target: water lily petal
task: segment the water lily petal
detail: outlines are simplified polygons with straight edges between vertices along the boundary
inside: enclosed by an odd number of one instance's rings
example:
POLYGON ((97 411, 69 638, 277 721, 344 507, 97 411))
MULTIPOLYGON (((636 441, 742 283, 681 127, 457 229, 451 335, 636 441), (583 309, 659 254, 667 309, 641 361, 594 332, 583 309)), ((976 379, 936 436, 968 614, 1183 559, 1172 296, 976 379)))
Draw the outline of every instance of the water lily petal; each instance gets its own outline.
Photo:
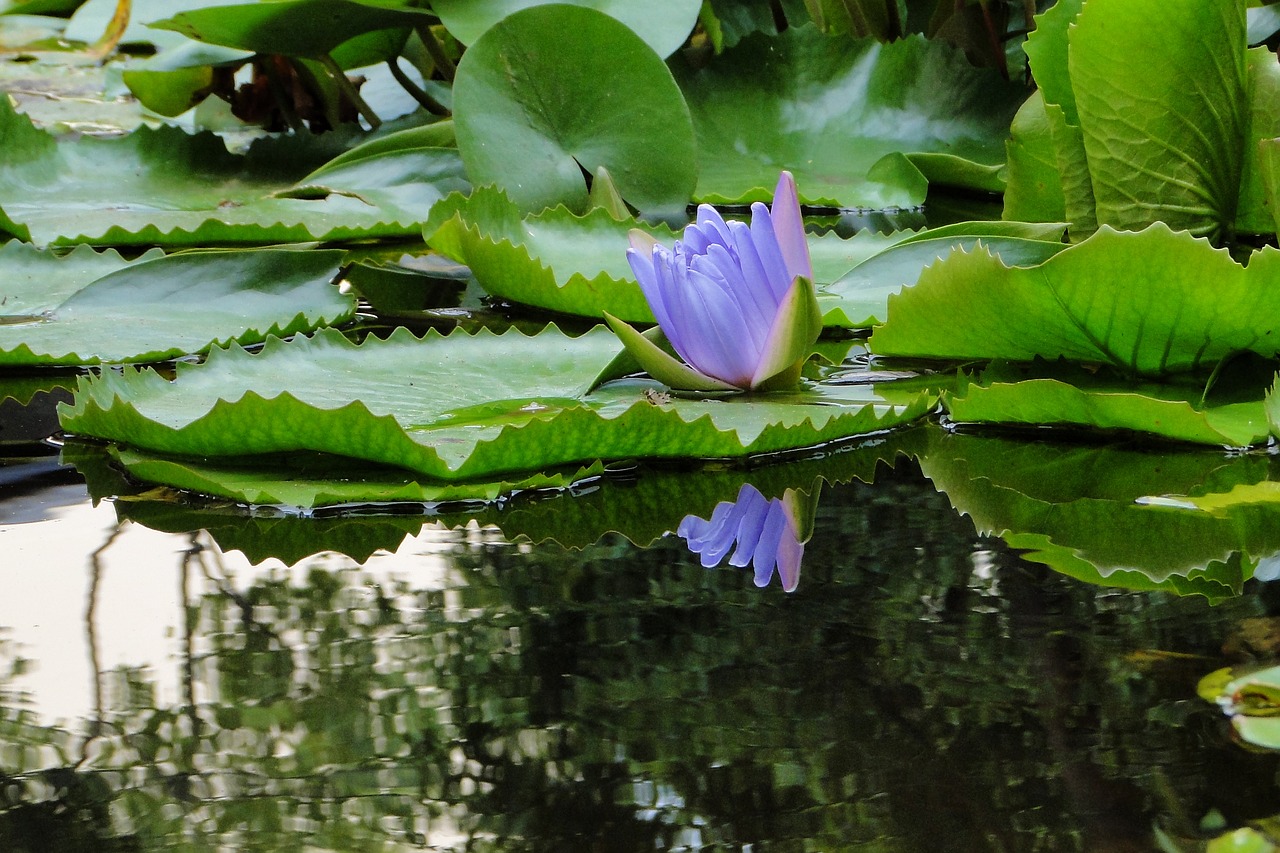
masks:
POLYGON ((787 266, 778 244, 769 210, 761 203, 757 202, 752 205, 752 215, 750 229, 754 245, 766 274, 766 279, 771 288, 774 299, 780 301, 784 295, 792 280, 787 271, 787 266))
POLYGON ((757 587, 767 586, 775 570, 780 545, 788 529, 786 509, 780 500, 774 499, 768 503, 767 513, 758 533, 758 539, 752 562, 754 570, 754 582, 757 587))
POLYGON ((805 548, 795 531, 789 527, 789 531, 787 535, 782 536, 777 552, 777 571, 784 591, 793 592, 798 586, 799 576, 805 548))
POLYGON ((736 502, 721 502, 716 505, 709 520, 704 520, 697 516, 689 515, 682 520, 677 530, 677 534, 686 539, 689 548, 700 555, 700 562, 703 567, 710 568, 719 564, 734 545, 737 531, 737 517, 739 513, 736 502))
POLYGON ((653 257, 653 295, 646 291, 645 296, 659 325, 665 332, 669 341, 680 356, 688 360, 687 352, 688 324, 676 319, 682 317, 681 299, 683 287, 687 287, 685 264, 678 244, 674 255, 662 247, 655 247, 653 257))
POLYGON ((727 246, 729 239, 729 230, 726 222, 718 210, 710 205, 702 204, 697 207, 696 218, 697 226, 709 234, 713 231, 718 239, 711 241, 720 243, 727 246))
POLYGON ((628 262, 647 301, 652 305, 655 299, 662 297, 657 289, 656 274, 654 268, 655 261, 653 250, 645 251, 633 247, 628 249, 626 254, 628 262))
POLYGON ((715 280, 696 270, 684 270, 689 284, 677 291, 672 305, 676 326, 681 330, 681 345, 668 336, 676 350, 696 369, 710 376, 744 389, 757 367, 755 355, 745 350, 740 339, 745 322, 741 308, 715 280))
POLYGON ((748 299, 758 306, 760 311, 771 319, 777 308, 779 301, 767 279, 768 274, 761 260, 749 227, 744 223, 737 221, 728 223, 734 250, 747 287, 740 297, 745 303, 748 299))
POLYGON ((813 270, 794 178, 788 171, 782 171, 776 186, 770 212, 775 236, 786 266, 789 280, 799 276, 813 279, 813 270))
POLYGON ((729 232, 727 225, 717 210, 709 205, 704 204, 698 206, 695 222, 685 228, 680 242, 693 254, 705 254, 709 246, 717 244, 728 246, 729 232))
POLYGON ((751 348, 751 356, 743 359, 753 364, 757 362, 770 332, 776 308, 771 305, 760 305, 758 299, 752 296, 752 285, 746 279, 742 269, 725 248, 718 245, 712 245, 706 255, 696 256, 691 263, 692 268, 706 275, 718 284, 732 301, 736 303, 744 319, 743 331, 751 348))
POLYGON ((752 563, 759 541, 759 534, 763 527, 769 510, 769 501, 753 486, 745 484, 739 493, 736 503, 741 511, 739 516, 736 535, 738 546, 729 560, 730 565, 742 568, 752 563))

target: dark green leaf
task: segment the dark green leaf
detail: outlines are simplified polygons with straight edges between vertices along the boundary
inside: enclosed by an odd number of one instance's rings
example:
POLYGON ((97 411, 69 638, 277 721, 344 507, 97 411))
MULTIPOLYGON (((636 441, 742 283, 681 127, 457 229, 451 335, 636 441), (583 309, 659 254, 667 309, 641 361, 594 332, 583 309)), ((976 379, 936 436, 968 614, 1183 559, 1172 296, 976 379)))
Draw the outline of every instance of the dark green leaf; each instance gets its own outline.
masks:
POLYGON ((687 107, 669 71, 658 56, 629 28, 603 13, 575 6, 549 5, 519 11, 485 32, 463 56, 454 85, 455 119, 458 145, 472 183, 499 183, 522 208, 535 211, 561 203, 581 213, 587 206, 587 186, 582 175, 606 166, 625 200, 643 210, 683 207, 692 193, 696 177, 693 133, 687 107))

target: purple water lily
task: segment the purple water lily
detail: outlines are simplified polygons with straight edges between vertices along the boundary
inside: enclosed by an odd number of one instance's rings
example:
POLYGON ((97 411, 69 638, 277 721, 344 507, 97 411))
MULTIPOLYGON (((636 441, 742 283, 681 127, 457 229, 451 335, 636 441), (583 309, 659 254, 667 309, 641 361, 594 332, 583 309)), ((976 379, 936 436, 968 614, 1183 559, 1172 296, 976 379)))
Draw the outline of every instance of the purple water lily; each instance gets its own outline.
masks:
POLYGON ((628 260, 659 326, 683 364, 633 330, 612 318, 606 318, 638 361, 655 378, 677 388, 692 390, 768 390, 794 384, 821 330, 821 314, 817 304, 812 268, 794 180, 789 172, 781 172, 771 210, 761 203, 752 204, 751 225, 736 221, 726 222, 714 208, 701 204, 695 221, 670 250, 640 231, 632 231, 628 260))
POLYGON ((734 503, 722 502, 716 505, 709 521, 693 515, 685 516, 676 533, 686 539, 689 548, 700 555, 702 565, 709 568, 717 565, 737 546, 728 562, 738 568, 753 564, 755 586, 766 587, 776 570, 785 592, 796 590, 804 551, 798 510, 785 499, 796 493, 789 491, 783 498, 766 499, 760 491, 750 484, 743 484, 734 503))

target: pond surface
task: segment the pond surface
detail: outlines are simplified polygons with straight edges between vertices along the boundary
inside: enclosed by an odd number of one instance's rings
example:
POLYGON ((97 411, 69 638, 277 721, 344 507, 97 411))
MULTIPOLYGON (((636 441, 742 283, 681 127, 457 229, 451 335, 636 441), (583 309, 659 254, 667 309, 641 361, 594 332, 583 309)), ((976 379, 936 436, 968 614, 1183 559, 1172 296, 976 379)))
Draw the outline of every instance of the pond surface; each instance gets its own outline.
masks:
POLYGON ((1277 758, 1236 743, 1222 711, 1195 695, 1201 677, 1228 664, 1274 657, 1280 641, 1277 594, 1256 579, 1214 606, 1203 597, 1088 585, 1023 559, 1000 539, 982 536, 907 456, 869 464, 859 476, 821 488, 797 590, 755 586, 749 569, 705 569, 677 535, 641 547, 607 528, 651 482, 677 501, 676 481, 717 472, 631 471, 568 494, 488 513, 465 506, 435 518, 404 514, 347 518, 249 517, 142 492, 95 505, 78 473, 59 468, 49 450, 21 445, 3 461, 0 518, 0 851, 253 850, 1156 850, 1158 835, 1182 845, 1277 811, 1277 758), (538 505, 555 505, 554 517, 599 515, 602 529, 577 548, 523 536, 538 505))

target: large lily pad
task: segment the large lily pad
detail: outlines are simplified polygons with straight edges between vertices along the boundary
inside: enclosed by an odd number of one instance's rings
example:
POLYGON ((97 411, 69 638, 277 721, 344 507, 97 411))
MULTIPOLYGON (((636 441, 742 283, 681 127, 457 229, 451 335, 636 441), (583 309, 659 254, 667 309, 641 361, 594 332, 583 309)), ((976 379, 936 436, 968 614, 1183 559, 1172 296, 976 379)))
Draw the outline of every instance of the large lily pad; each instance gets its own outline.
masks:
POLYGON ((63 427, 72 433, 110 440, 152 452, 220 458, 302 451, 319 452, 403 468, 420 476, 447 481, 482 479, 618 458, 709 458, 740 457, 807 447, 886 428, 917 418, 930 409, 933 397, 925 393, 903 406, 890 406, 869 386, 828 386, 817 382, 800 392, 725 399, 652 399, 655 383, 623 380, 586 393, 596 376, 620 349, 617 339, 601 327, 575 339, 551 327, 530 338, 518 332, 439 335, 433 332, 421 340, 402 329, 385 340, 369 339, 357 347, 340 334, 321 332, 311 338, 269 342, 259 355, 236 348, 214 351, 203 365, 180 365, 173 383, 153 371, 129 369, 82 380, 73 406, 61 411, 63 427))
POLYGON ((1172 440, 1220 446, 1243 447, 1267 440, 1271 434, 1264 401, 1264 382, 1226 392, 1225 382, 1218 382, 1207 400, 1204 384, 1164 384, 1127 382, 1088 371, 1061 366, 1047 370, 1022 370, 1010 365, 999 365, 985 371, 977 382, 963 382, 956 391, 944 394, 944 403, 953 420, 964 423, 983 423, 1003 425, 1051 425, 1085 429, 1137 432, 1172 440))
POLYGON ((631 322, 653 322, 653 317, 626 261, 627 231, 638 226, 669 244, 676 236, 669 228, 644 226, 635 220, 620 222, 598 207, 580 217, 561 207, 525 217, 501 189, 489 186, 477 188, 468 196, 452 195, 435 207, 423 232, 430 246, 445 255, 468 266, 482 287, 493 296, 547 310, 600 318, 604 311, 631 322))
POLYGON ((923 203, 925 184, 920 172, 965 186, 998 191, 1004 185, 998 174, 1010 121, 1027 94, 1026 88, 969 65, 960 51, 914 36, 891 44, 824 36, 814 26, 797 26, 775 37, 755 34, 699 69, 677 58, 672 65, 695 121, 699 156, 698 199, 718 203, 767 200, 780 168, 794 172, 803 203, 847 208, 909 207, 923 203), (916 169, 901 159, 902 153, 912 156, 916 169))
POLYGON ((0 17, 0 101, 6 92, 18 109, 39 126, 55 133, 114 134, 133 129, 144 123, 143 112, 138 103, 130 99, 118 98, 106 93, 109 71, 87 55, 52 49, 26 49, 5 56, 5 47, 22 47, 9 43, 10 37, 21 39, 22 31, 12 32, 17 20, 50 20, 0 17), (21 56, 23 61, 15 61, 15 56, 21 56))
POLYGON ((40 245, 167 245, 254 244, 416 235, 433 201, 466 185, 456 153, 443 149, 422 149, 390 155, 385 172, 366 165, 355 184, 335 180, 324 192, 300 193, 293 183, 338 153, 341 139, 280 138, 257 141, 245 155, 231 154, 215 134, 189 135, 175 128, 141 129, 123 138, 84 138, 60 143, 0 100, 0 145, 6 153, 0 165, 0 230, 40 245), (414 159, 413 168, 405 168, 405 156, 414 159))
MULTIPOLYGON (((213 6, 225 5, 228 0, 132 0, 130 20, 121 40, 121 44, 144 44, 163 49, 177 46, 188 40, 176 32, 152 28, 150 24, 181 12, 213 6)), ((96 42, 106 30, 116 7, 116 0, 86 0, 75 12, 68 22, 64 37, 69 40, 90 43, 96 42)))
POLYGON ((318 455, 272 459, 253 458, 220 464, 198 459, 174 458, 127 449, 112 448, 111 456, 130 476, 144 483, 157 483, 190 492, 232 500, 242 504, 308 508, 330 505, 474 502, 491 502, 514 492, 537 489, 562 489, 587 478, 602 474, 601 464, 496 480, 455 483, 416 480, 402 469, 370 465, 366 462, 318 455))
POLYGON ((151 250, 131 263, 114 250, 96 251, 87 246, 79 246, 64 255, 40 250, 15 240, 0 244, 0 315, 3 325, 21 322, 23 317, 35 317, 51 311, 75 293, 96 280, 139 261, 153 260, 163 255, 159 250, 151 250))
POLYGON ((1204 230, 1200 223, 1212 223, 1214 230, 1233 223, 1241 176, 1247 105, 1245 94, 1245 19, 1243 2, 1171 5, 1153 0, 1087 0, 1070 33, 1068 63, 1100 222, 1120 229, 1141 228, 1158 219, 1193 230, 1204 230), (1161 62, 1135 63, 1133 57, 1159 51, 1161 62))
POLYGON ((1235 353, 1251 351, 1268 358, 1280 351, 1280 291, 1272 285, 1280 275, 1280 252, 1271 247, 1254 254, 1246 268, 1236 263, 1225 250, 1216 249, 1204 240, 1159 223, 1141 232, 1117 232, 1105 227, 1092 237, 1031 268, 1010 267, 984 248, 954 254, 924 271, 917 284, 890 298, 888 321, 874 332, 869 345, 877 354, 955 359, 1066 359, 1108 365, 1133 375, 1156 376, 1208 367, 1235 353))
POLYGON ((1053 128, 1045 101, 1045 90, 1041 89, 1031 95, 1015 115, 1010 128, 1011 139, 1007 143, 1008 152, 1003 214, 1006 219, 1029 221, 1057 221, 1066 219, 1066 199, 1058 153, 1054 147, 1053 128))
MULTIPOLYGON (((30 277, 2 287, 11 291, 18 311, 0 321, 0 365, 78 365, 110 362, 155 361, 205 350, 215 344, 260 342, 269 335, 287 335, 350 318, 355 310, 354 299, 330 284, 342 260, 340 251, 256 251, 191 253, 147 260, 106 274, 57 303, 53 301, 68 288, 64 281, 51 287, 30 277)), ((72 255, 71 261, 46 261, 35 264, 31 248, 4 251, 2 255, 28 255, 24 265, 52 272, 65 265, 69 281, 84 277, 77 269, 110 266, 110 255, 94 261, 82 250, 72 255)))
POLYGON ((383 29, 408 28, 433 22, 433 17, 425 10, 411 7, 408 1, 384 0, 272 0, 272 2, 227 4, 187 10, 150 24, 151 28, 175 31, 195 40, 253 52, 315 58, 330 53, 341 44, 357 36, 383 29))
MULTIPOLYGON (((679 236, 669 228, 633 219, 617 219, 598 207, 579 217, 562 207, 526 216, 496 187, 480 187, 465 198, 453 195, 435 207, 424 233, 431 247, 470 267, 478 282, 491 294, 507 300, 557 312, 600 318, 605 312, 629 322, 653 323, 654 319, 626 261, 629 230, 639 229, 670 246, 679 236)), ((915 233, 911 232, 888 235, 864 232, 845 240, 833 234, 808 237, 825 323, 838 326, 845 315, 839 294, 825 292, 825 287, 858 263, 915 233)))
POLYGON ((84 0, 0 0, 0 15, 27 15, 31 16, 54 15, 62 15, 72 13, 84 0))
POLYGON ((824 309, 824 325, 866 329, 886 319, 888 300, 905 286, 915 284, 926 267, 961 249, 972 250, 980 244, 1010 267, 1036 266, 1064 249, 1061 225, 1038 226, 1011 222, 967 222, 890 238, 891 244, 863 259, 829 285, 820 277, 819 303, 824 309))
POLYGON ((487 30, 503 19, 522 9, 551 2, 569 3, 598 10, 624 23, 638 35, 661 57, 667 57, 684 43, 697 20, 701 4, 700 0, 651 0, 639 4, 631 0, 434 0, 431 7, 454 37, 465 44, 471 44, 487 30))
POLYGON ((486 31, 464 55, 455 78, 454 99, 457 142, 472 183, 500 183, 523 209, 534 211, 561 203, 579 212, 586 208, 588 192, 583 176, 606 166, 623 198, 643 210, 683 207, 693 191, 696 175, 693 129, 684 100, 664 62, 629 28, 601 11, 555 3, 521 10, 486 31))

